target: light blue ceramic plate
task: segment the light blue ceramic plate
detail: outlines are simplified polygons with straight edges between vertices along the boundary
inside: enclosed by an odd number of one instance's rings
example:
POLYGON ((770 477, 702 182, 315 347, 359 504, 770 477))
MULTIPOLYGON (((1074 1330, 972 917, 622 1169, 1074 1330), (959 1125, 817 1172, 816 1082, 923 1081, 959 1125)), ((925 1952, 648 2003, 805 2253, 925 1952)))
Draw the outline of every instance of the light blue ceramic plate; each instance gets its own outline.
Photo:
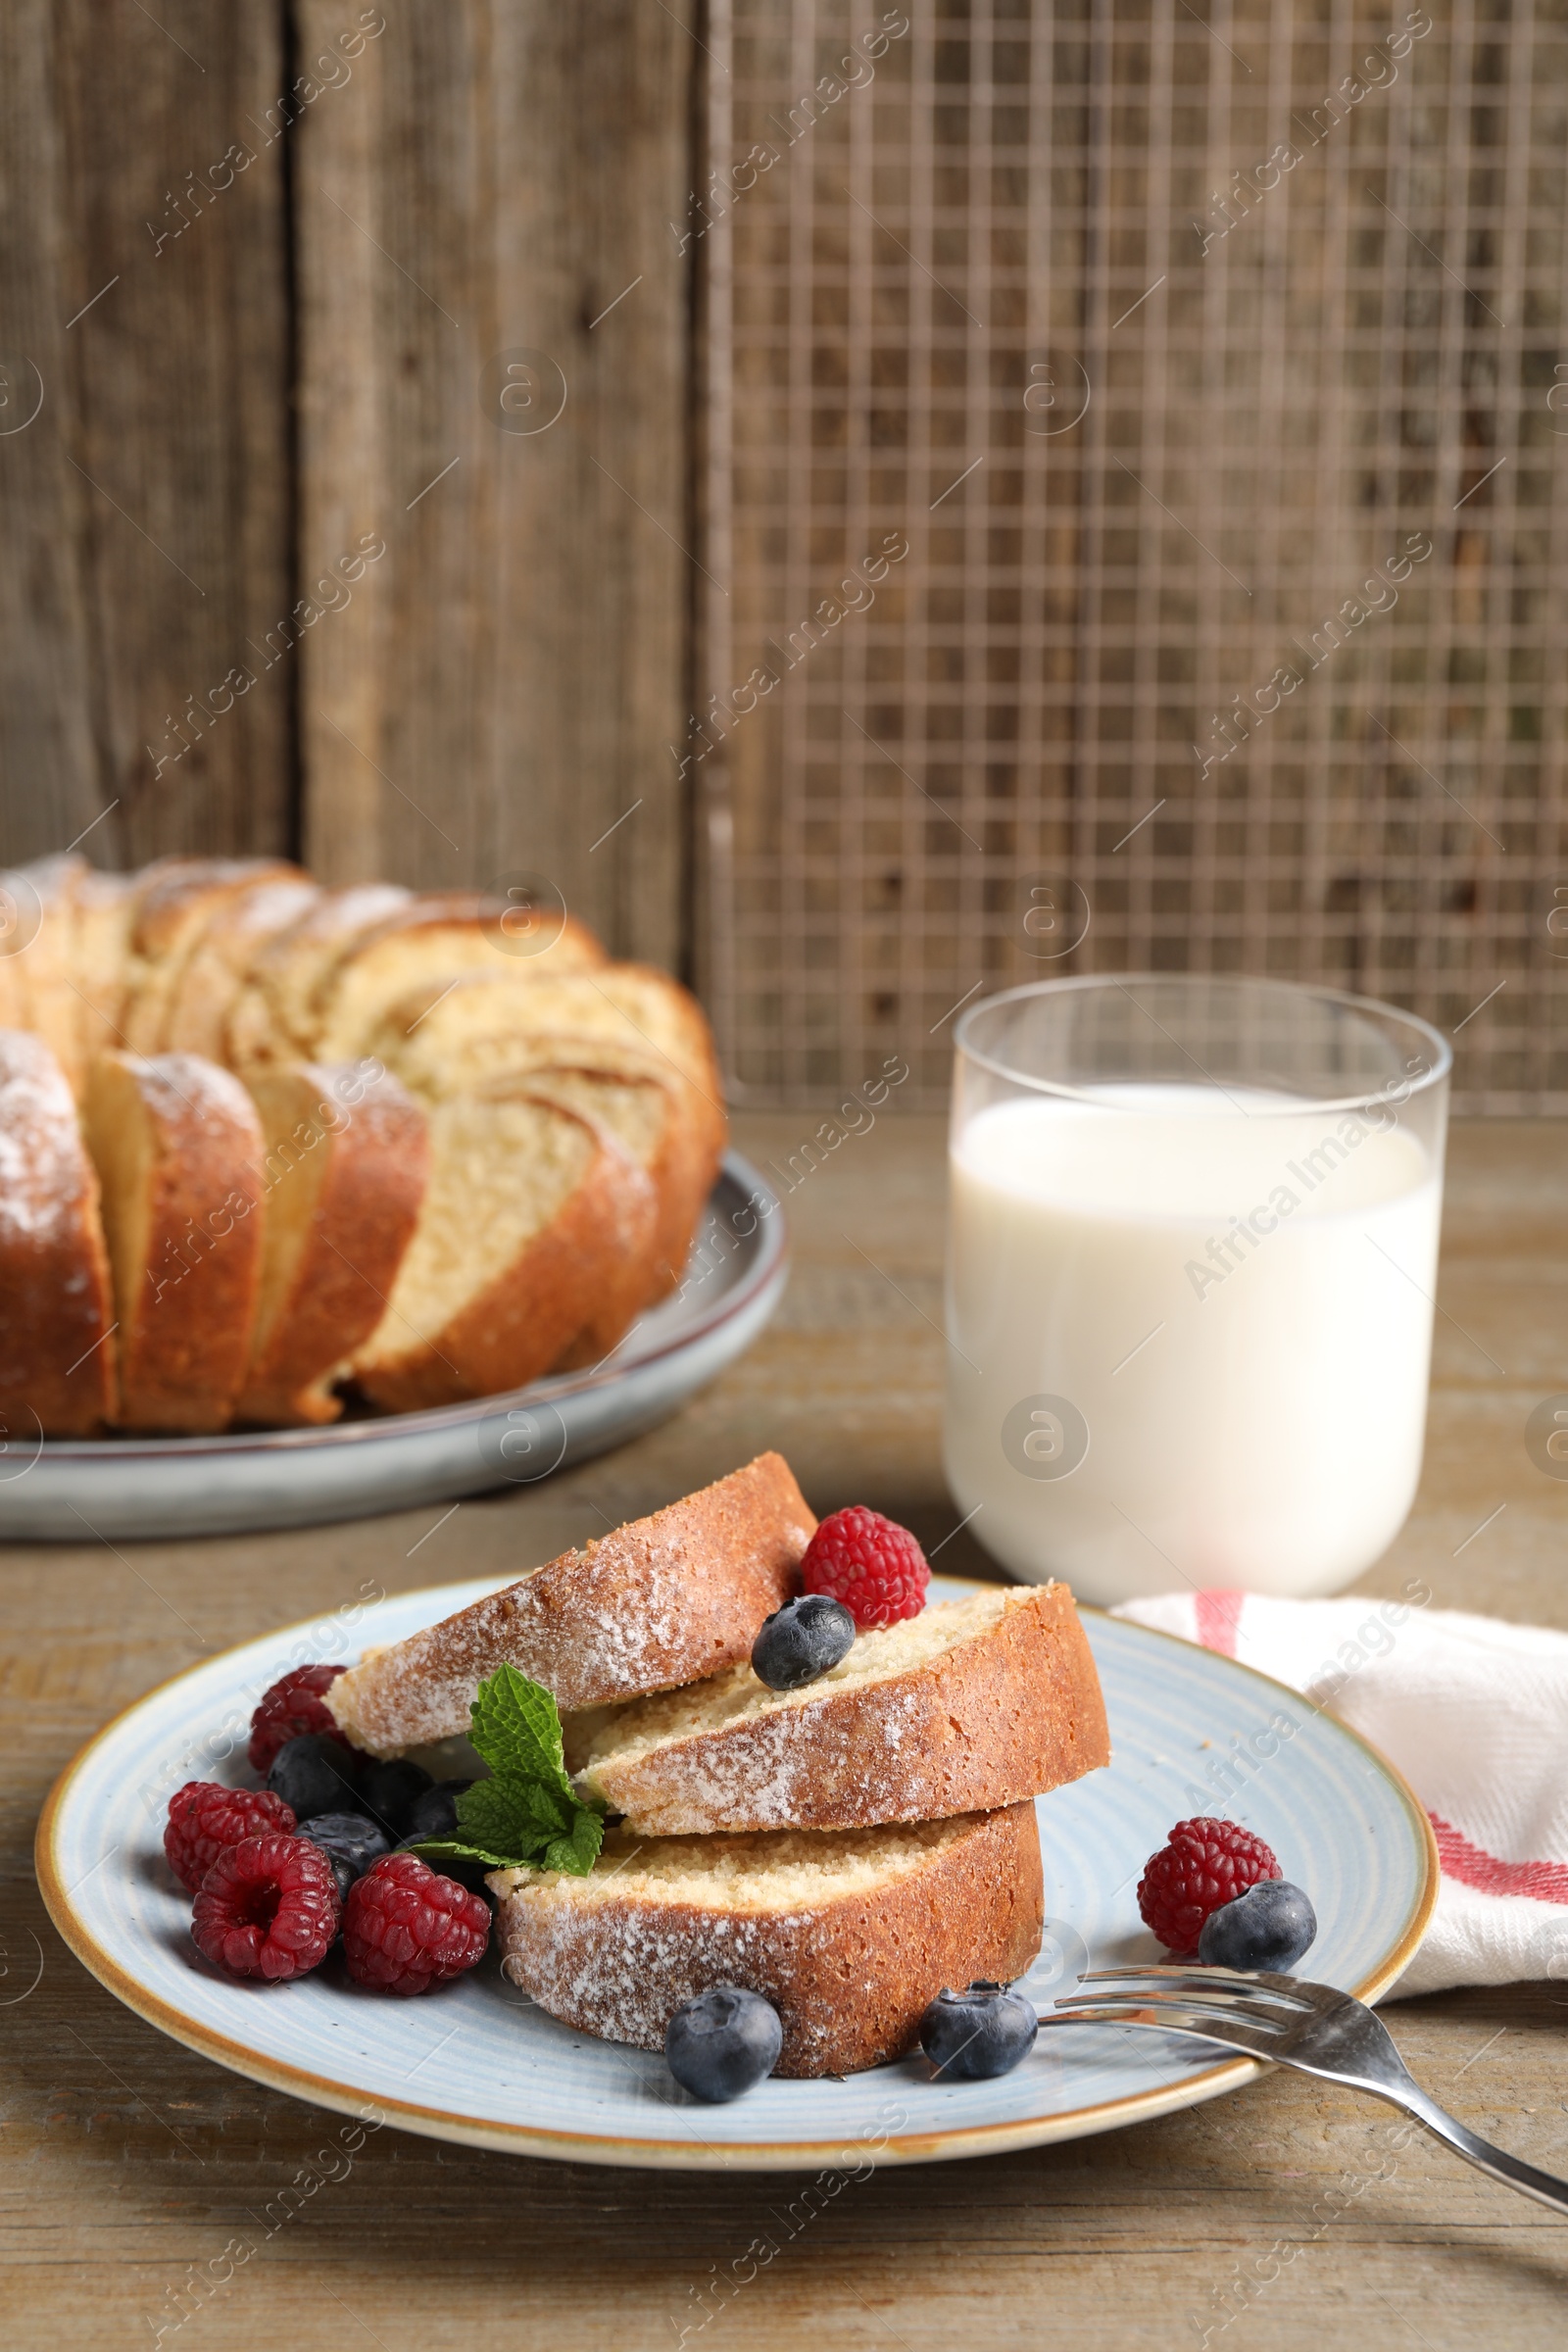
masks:
POLYGON ((679 1291, 641 1317, 603 1365, 539 1381, 514 1392, 404 1415, 346 1420, 317 1428, 235 1433, 204 1438, 106 1437, 66 1442, 0 1434, 0 1541, 115 1541, 296 1527, 388 1512, 531 1481, 607 1449, 659 1423, 753 1343, 775 1310, 788 1278, 784 1215, 772 1190, 750 1163, 733 1151, 724 1157, 679 1291))
MULTIPOLYGON (((663 2168, 838 2168, 972 2155, 1104 2131, 1190 2105, 1243 2084, 1261 2069, 1244 2058, 1220 2062, 1179 2037, 1090 2027, 1054 2031, 1015 2073, 991 2082, 935 2084, 918 2056, 841 2082, 768 2082, 728 2107, 700 2106, 678 2090, 659 2056, 587 2039, 555 2022, 508 1986, 492 1960, 441 1992, 404 2003, 352 1988, 334 1962, 294 1985, 263 1989, 218 1979, 188 1941, 189 1905, 163 1861, 161 1839, 168 1796, 188 1778, 247 1779, 242 1752, 254 1701, 291 1663, 403 1638, 494 1588, 477 1583, 417 1591, 370 1606, 347 1636, 339 1624, 292 1627, 194 1667, 120 1715, 78 1755, 54 1788, 36 1834, 37 1876, 54 1923, 76 1955, 119 1998, 173 2037, 237 2072, 331 2109, 367 2110, 424 2134, 535 2155, 663 2168)), ((1049 1931, 1028 1985, 1044 2003, 1088 1966, 1161 1955, 1138 1918, 1134 1889, 1144 1862, 1180 1817, 1229 1809, 1263 1836, 1316 1906, 1321 1933, 1305 1966, 1313 1977, 1373 1996, 1390 1986, 1412 1956, 1435 1899, 1439 1865, 1424 1812, 1401 1779, 1355 1735, 1256 1672, 1145 1628, 1085 1612, 1106 1697, 1115 1754, 1111 1768, 1040 1801, 1049 1931)), ((955 1597, 969 1588, 937 1579, 932 1597, 955 1597)))

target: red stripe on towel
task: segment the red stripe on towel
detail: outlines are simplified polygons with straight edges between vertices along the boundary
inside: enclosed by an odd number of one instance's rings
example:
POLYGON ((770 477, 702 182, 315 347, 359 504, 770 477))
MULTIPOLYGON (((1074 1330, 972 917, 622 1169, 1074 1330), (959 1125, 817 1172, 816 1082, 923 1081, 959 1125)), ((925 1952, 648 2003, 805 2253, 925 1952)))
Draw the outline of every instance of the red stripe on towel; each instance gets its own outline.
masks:
POLYGON ((1473 1888, 1495 1895, 1528 1896, 1568 1906, 1568 1864, 1539 1861, 1504 1861, 1492 1856, 1436 1814, 1430 1814, 1444 1874, 1473 1888))
POLYGON ((1246 1594, 1239 1591, 1212 1590, 1198 1592, 1195 1602, 1197 1640, 1200 1645, 1231 1657, 1236 1656, 1239 1622, 1246 1594))

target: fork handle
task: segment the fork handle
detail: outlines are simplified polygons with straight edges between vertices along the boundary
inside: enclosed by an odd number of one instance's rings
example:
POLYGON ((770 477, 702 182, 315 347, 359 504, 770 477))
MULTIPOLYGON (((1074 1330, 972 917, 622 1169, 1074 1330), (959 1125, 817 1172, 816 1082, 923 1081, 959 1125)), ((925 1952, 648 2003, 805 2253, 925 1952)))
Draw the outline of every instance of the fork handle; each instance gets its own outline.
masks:
POLYGON ((1532 2166, 1481 2137, 1446 2111, 1412 2081, 1407 2087, 1396 2088, 1363 2080, 1360 2086, 1406 2112, 1459 2156, 1496 2180, 1532 2197, 1559 2214, 1568 2215, 1568 2183, 1532 2166))

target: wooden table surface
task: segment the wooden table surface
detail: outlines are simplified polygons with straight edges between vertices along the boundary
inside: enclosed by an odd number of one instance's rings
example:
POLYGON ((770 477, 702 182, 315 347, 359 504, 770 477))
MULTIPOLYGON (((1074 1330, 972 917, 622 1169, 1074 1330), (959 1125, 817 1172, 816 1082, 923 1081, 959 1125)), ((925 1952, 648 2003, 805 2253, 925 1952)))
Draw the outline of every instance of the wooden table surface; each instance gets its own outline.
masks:
MULTIPOLYGON (((336 2119, 235 2078, 160 2036, 90 1980, 49 1928, 31 1877, 30 1837, 46 1789, 68 1757, 111 1713, 201 1654, 350 1599, 367 1577, 387 1588, 517 1571, 778 1446, 818 1511, 865 1498, 938 1543, 955 1524, 938 1464, 942 1134, 934 1119, 884 1120, 814 1171, 793 1196, 794 1282, 777 1322, 749 1357, 661 1431, 547 1485, 466 1503, 432 1534, 439 1510, 257 1539, 7 1551, 0 1558, 4 1612, 0 2034, 5 2158, 0 2340, 12 2352, 179 2342, 179 2352, 313 2352, 674 2347, 711 2272, 741 2254, 800 2185, 789 2177, 648 2174, 524 2161, 382 2131, 220 2290, 189 2285, 336 2131, 336 2119)), ((1395 2160, 1385 2153, 1390 2111, 1281 2074, 1195 2111, 1117 2134, 969 2163, 886 2171, 847 2187, 703 2333, 714 2348, 817 2341, 855 2347, 1190 2345, 1557 2345, 1562 2339, 1568 2227, 1417 2137, 1395 2160)), ((1381 1594, 1418 1571, 1441 1601, 1568 1627, 1563 1491, 1531 1468, 1521 1438, 1531 1404, 1568 1386, 1568 1126, 1498 1122, 1454 1134, 1426 1475, 1411 1523, 1362 1589, 1381 1594)), ((1568 2175, 1568 1983, 1423 1998, 1391 2013, 1418 2078, 1475 2128, 1541 2165, 1568 2175)), ((741 1119, 742 1146, 781 1163, 815 1123, 802 1113, 741 1119)), ((965 1533, 944 1550, 944 1570, 995 1574, 965 1533)))

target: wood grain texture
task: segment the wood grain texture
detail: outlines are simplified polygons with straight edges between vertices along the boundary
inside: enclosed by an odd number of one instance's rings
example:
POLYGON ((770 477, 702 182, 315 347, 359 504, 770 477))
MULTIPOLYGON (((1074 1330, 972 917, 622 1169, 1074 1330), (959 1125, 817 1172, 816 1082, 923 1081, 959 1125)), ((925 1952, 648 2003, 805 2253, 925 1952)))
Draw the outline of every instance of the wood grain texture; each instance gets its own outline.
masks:
POLYGON ((173 850, 269 850, 284 845, 292 822, 288 691, 248 691, 215 713, 213 692, 248 662, 247 641, 285 609, 289 590, 288 332, 282 154, 254 128, 282 74, 282 0, 227 11, 205 0, 161 11, 20 0, 0 20, 0 85, 6 90, 0 261, 5 286, 6 403, 25 408, 36 369, 43 407, 24 430, 0 434, 0 498, 9 560, 0 568, 0 855, 13 859, 63 847, 111 806, 87 843, 98 863, 125 863, 173 850))
MULTIPOLYGON (((713 2278, 766 2231, 781 2251, 694 2342, 793 2352, 803 2339, 880 2352, 1034 2352, 1044 2339, 1091 2352, 1200 2343, 1298 2352, 1416 2339, 1438 2352, 1483 2343, 1556 2352, 1568 2269, 1560 2226, 1420 2138, 1391 2158, 1388 2110, 1285 2074, 1137 2131, 980 2162, 880 2174, 803 2203, 804 2178, 655 2175, 535 2163, 379 2132, 346 2164, 340 2121, 230 2076, 162 2038, 91 1981, 53 1936, 31 1881, 27 1849, 44 1791, 68 1756, 117 1709, 203 1653, 368 1592, 487 1574, 499 1581, 779 1446, 818 1512, 863 1498, 940 1543, 956 1521, 938 1468, 940 1278, 944 1136, 939 1121, 882 1118, 790 1195, 795 1278, 779 1319, 750 1355, 662 1430, 540 1488, 354 1526, 220 1542, 0 1552, 0 1966, 8 2200, 1 2249, 7 2352, 84 2352, 156 2339, 204 2352, 333 2352, 378 2341, 392 2352, 643 2352, 701 2323, 713 2278), (238 2236, 259 2250, 218 2289, 206 2268, 238 2236), (1226 2292, 1249 2279, 1248 2315, 1218 2333, 1226 2292), (288 2185, 301 2201, 294 2219, 268 2228, 288 2185)), ((1519 1440, 1528 1407, 1568 1386, 1568 1250, 1561 1218, 1568 1126, 1502 1122, 1454 1130, 1427 1469, 1411 1522, 1361 1590, 1387 1595, 1419 1572, 1440 1601, 1568 1628, 1560 1490, 1535 1473, 1519 1440), (1507 1510, 1453 1557, 1500 1500, 1507 1510)), ((1418 2078, 1475 2128, 1550 2170, 1568 2172, 1568 1986, 1546 1984, 1396 2002, 1390 2021, 1418 2078)), ((811 1121, 804 1114, 741 1118, 740 1147, 783 1171, 811 1121)), ((989 1573, 967 1530, 941 1552, 945 1570, 989 1573)))
POLYGON ((492 885, 541 875, 622 953, 681 962, 686 811, 668 744, 684 730, 688 611, 689 266, 667 224, 685 214, 694 44, 680 14, 640 0, 389 2, 387 9, 279 0, 234 13, 198 0, 159 12, 21 0, 0 25, 6 105, 0 237, 8 303, 0 347, 0 501, 13 560, 0 569, 0 859, 60 848, 113 806, 88 842, 99 863, 122 864, 173 850, 306 850, 325 878, 492 885), (485 369, 515 350, 546 353, 566 385, 564 413, 539 433, 502 430, 485 369), (12 432, 37 381, 45 399, 36 420, 12 432))
MULTIPOLYGON (((385 0, 385 27, 356 64, 356 83, 309 110, 297 132, 300 280, 302 577, 309 591, 363 531, 384 538, 388 553, 302 643, 307 862, 334 883, 383 872, 410 882, 498 883, 519 873, 543 874, 619 953, 679 959, 685 818, 667 744, 682 730, 687 593, 687 267, 665 222, 685 205, 692 41, 672 13, 640 0, 587 0, 567 11, 545 0, 385 0), (499 356, 541 352, 565 380, 564 410, 539 432, 504 429, 495 401, 499 356)), ((332 0, 300 0, 305 67, 340 23, 332 0)), ((548 367, 523 386, 541 419, 556 407, 548 367)))
POLYGON ((0 194, 0 248, 7 291, 3 356, 0 360, 0 491, 10 559, 0 569, 0 812, 7 862, 62 848, 102 806, 89 701, 83 584, 78 563, 81 485, 65 460, 59 415, 33 411, 53 387, 58 403, 65 386, 64 287, 68 226, 62 134, 54 109, 55 15, 51 0, 22 0, 0 13, 0 78, 10 95, 11 117, 0 194))

